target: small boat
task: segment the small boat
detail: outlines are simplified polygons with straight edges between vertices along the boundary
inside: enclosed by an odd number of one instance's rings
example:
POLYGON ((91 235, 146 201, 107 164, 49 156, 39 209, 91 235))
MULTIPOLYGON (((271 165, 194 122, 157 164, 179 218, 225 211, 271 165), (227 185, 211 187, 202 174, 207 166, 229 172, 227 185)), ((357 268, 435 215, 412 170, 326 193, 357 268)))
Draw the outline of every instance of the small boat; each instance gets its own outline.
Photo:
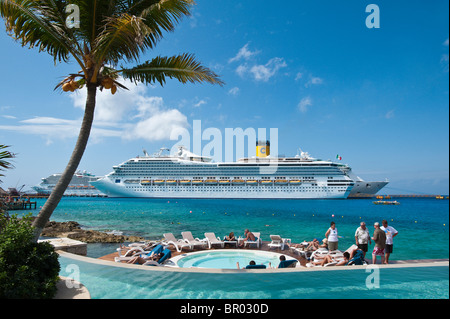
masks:
POLYGON ((163 180, 155 180, 153 181, 154 185, 160 185, 164 184, 165 181, 163 180))
POLYGON ((151 183, 151 181, 149 180, 142 180, 141 183, 141 185, 150 185, 151 183))
POLYGON ((289 182, 285 179, 277 179, 276 181, 275 179, 275 184, 278 185, 285 185, 289 182))
POLYGON ((245 182, 249 185, 257 185, 258 184, 257 180, 248 180, 245 182))
POLYGON ((168 180, 167 179, 166 184, 171 185, 177 184, 177 181, 175 180, 168 180))
POLYGON ((401 204, 397 201, 385 201, 380 200, 372 202, 377 205, 397 205, 401 204))
POLYGON ((203 185, 203 180, 192 180, 192 185, 203 185))
POLYGON ((301 183, 301 181, 299 180, 290 180, 289 183, 291 185, 300 185, 301 183))
POLYGON ((189 184, 192 182, 189 180, 180 180, 180 184, 184 185, 189 184))
POLYGON ((217 180, 213 179, 206 179, 204 183, 208 185, 215 185, 219 182, 217 180))
POLYGON ((273 181, 271 180, 262 180, 260 181, 261 185, 272 185, 273 183, 273 181))
POLYGON ((233 181, 232 179, 232 184, 235 185, 241 185, 245 183, 245 181, 241 179, 234 179, 233 181))
POLYGON ((219 180, 219 184, 230 184, 230 180, 219 180))

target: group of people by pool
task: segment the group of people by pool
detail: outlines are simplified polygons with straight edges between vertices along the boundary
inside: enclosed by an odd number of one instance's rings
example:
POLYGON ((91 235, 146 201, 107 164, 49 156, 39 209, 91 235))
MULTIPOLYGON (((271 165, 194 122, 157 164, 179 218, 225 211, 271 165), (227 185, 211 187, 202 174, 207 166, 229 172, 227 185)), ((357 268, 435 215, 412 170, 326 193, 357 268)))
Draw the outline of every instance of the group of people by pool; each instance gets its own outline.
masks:
MULTIPOLYGON (((360 260, 365 261, 365 257, 373 240, 375 245, 372 251, 372 263, 376 264, 377 257, 381 257, 381 263, 388 264, 390 255, 393 253, 393 238, 398 235, 398 231, 390 225, 389 227, 387 220, 383 220, 381 227, 379 222, 374 222, 374 231, 371 238, 369 230, 366 226, 365 222, 361 222, 359 227, 355 230, 355 243, 357 247, 343 253, 343 258, 335 265, 347 265, 353 260, 362 259, 360 260)), ((325 233, 325 237, 320 245, 320 240, 315 239, 302 247, 305 251, 315 251, 321 248, 325 248, 329 251, 334 251, 338 250, 339 237, 342 238, 338 233, 335 222, 331 222, 330 227, 325 233)), ((322 257, 318 256, 315 256, 314 264, 324 265, 334 261, 332 255, 325 255, 322 257)), ((302 245, 296 244, 293 248, 298 248, 302 245)))
MULTIPOLYGON (((388 264, 390 255, 393 251, 393 238, 399 233, 396 229, 388 225, 388 221, 382 220, 382 226, 377 222, 374 223, 374 230, 372 238, 365 222, 361 222, 359 227, 355 230, 355 245, 343 253, 338 255, 325 253, 326 254, 314 254, 313 260, 310 260, 310 264, 323 266, 332 263, 337 266, 353 264, 359 265, 366 264, 365 257, 370 244, 375 243, 372 253, 372 263, 375 264, 378 256, 381 256, 381 263, 388 264)), ((335 222, 331 222, 330 226, 326 232, 321 244, 319 239, 315 238, 311 241, 300 244, 286 245, 295 249, 299 248, 305 252, 315 252, 319 250, 329 252, 338 251, 339 236, 335 222)), ((245 229, 243 238, 238 241, 233 232, 224 237, 224 242, 239 242, 238 247, 244 247, 246 241, 250 241, 255 242, 259 240, 249 229, 245 229)), ((165 255, 159 251, 145 257, 137 256, 127 261, 128 263, 137 264, 144 264, 149 260, 158 261, 165 255)), ((282 254, 278 268, 293 267, 286 259, 282 254)), ((245 268, 263 268, 262 265, 256 265, 253 260, 245 268)), ((303 255, 309 259, 307 254, 303 255)), ((236 267, 240 268, 239 263, 236 267)))

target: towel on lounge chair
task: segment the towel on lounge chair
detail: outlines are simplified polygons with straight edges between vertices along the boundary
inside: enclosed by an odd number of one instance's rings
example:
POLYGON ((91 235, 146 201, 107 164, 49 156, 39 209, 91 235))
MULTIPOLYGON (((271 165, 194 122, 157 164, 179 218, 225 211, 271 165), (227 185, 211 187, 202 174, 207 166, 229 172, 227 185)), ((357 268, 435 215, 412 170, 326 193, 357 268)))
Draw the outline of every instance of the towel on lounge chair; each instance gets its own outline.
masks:
POLYGON ((364 254, 362 250, 357 250, 355 254, 352 259, 348 262, 348 265, 365 265, 364 254))
POLYGON ((266 269, 266 266, 264 265, 248 265, 244 268, 247 269, 266 269))
POLYGON ((167 259, 171 258, 171 251, 167 248, 162 251, 162 252, 164 255, 157 261, 155 261, 151 260, 144 263, 143 265, 150 266, 161 266, 167 259))
POLYGON ((296 264, 299 261, 295 259, 290 259, 292 260, 285 260, 280 262, 278 268, 294 268, 296 264))

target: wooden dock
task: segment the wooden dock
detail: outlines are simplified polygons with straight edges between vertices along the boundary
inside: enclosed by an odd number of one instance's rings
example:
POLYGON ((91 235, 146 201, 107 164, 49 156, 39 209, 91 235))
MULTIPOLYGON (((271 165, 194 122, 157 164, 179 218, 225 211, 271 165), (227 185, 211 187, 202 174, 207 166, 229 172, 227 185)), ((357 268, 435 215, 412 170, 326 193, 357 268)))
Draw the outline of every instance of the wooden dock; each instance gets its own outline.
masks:
POLYGON ((4 202, 3 204, 6 210, 27 210, 36 209, 37 207, 37 202, 26 201, 22 200, 17 200, 19 201, 13 201, 7 202, 9 201, 4 202))

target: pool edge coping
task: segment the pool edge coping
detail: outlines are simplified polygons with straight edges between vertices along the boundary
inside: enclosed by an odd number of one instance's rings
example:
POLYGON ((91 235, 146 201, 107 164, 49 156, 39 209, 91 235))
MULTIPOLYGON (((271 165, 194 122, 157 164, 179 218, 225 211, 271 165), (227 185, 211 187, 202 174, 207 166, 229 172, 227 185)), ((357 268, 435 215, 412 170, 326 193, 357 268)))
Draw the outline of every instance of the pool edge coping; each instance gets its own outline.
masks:
POLYGON ((129 269, 137 269, 147 271, 161 271, 189 273, 204 273, 227 274, 234 274, 257 273, 261 274, 274 273, 280 273, 328 271, 342 270, 346 271, 351 270, 365 269, 379 267, 380 269, 399 268, 412 268, 431 267, 444 266, 449 267, 449 259, 426 260, 425 262, 415 262, 392 264, 373 264, 357 266, 358 265, 350 266, 318 267, 306 267, 286 268, 280 269, 276 268, 258 269, 219 269, 197 268, 182 268, 170 266, 147 266, 132 264, 121 263, 83 256, 78 255, 62 251, 57 252, 62 256, 68 258, 94 264, 129 269))

